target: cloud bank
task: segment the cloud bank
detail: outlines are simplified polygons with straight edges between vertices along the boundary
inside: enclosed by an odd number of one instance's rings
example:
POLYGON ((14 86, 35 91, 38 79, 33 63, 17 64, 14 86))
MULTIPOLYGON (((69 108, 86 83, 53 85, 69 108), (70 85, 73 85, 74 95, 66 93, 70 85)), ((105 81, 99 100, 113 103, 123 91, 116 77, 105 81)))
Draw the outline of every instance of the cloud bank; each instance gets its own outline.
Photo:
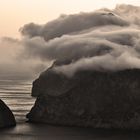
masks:
POLYGON ((115 9, 112 10, 108 9, 100 9, 90 13, 82 13, 70 15, 62 15, 56 19, 47 23, 44 25, 38 25, 34 23, 27 24, 19 30, 23 37, 20 42, 23 47, 24 45, 24 56, 22 53, 22 57, 29 58, 38 58, 46 62, 56 61, 68 61, 71 63, 63 63, 60 65, 54 67, 54 71, 63 73, 68 76, 72 76, 76 71, 84 70, 115 71, 126 69, 140 68, 140 12, 140 7, 129 5, 117 5, 115 9))
POLYGON ((25 80, 23 79, 30 80, 31 80, 37 76, 39 72, 44 71, 47 66, 45 63, 39 60, 30 59, 26 59, 24 58, 23 49, 24 49, 22 45, 21 40, 11 38, 7 37, 4 37, 0 39, 0 51, 0 78, 3 79, 20 79, 25 80))

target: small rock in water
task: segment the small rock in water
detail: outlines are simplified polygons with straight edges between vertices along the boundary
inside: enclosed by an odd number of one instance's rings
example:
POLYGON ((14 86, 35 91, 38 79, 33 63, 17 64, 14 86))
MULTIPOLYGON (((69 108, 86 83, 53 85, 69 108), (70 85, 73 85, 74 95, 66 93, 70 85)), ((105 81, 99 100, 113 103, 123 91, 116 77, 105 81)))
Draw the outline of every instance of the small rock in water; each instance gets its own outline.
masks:
POLYGON ((0 101, 0 128, 8 127, 13 126, 17 125, 16 124, 15 118, 12 112, 6 104, 1 100, 0 101))

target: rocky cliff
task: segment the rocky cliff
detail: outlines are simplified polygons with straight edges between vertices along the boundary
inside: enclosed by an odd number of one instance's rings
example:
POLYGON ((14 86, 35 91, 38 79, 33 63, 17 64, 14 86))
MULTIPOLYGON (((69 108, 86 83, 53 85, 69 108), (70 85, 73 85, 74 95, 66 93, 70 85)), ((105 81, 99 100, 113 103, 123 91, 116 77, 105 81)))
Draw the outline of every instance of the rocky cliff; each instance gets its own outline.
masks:
POLYGON ((132 129, 140 128, 140 70, 138 69, 125 70, 113 72, 101 71, 86 70, 77 72, 73 77, 68 77, 61 73, 56 73, 53 69, 54 65, 46 71, 42 73, 38 79, 34 81, 32 91, 32 95, 37 97, 35 104, 27 116, 30 122, 37 122, 53 124, 73 126, 79 126, 99 128, 134 128, 132 129))

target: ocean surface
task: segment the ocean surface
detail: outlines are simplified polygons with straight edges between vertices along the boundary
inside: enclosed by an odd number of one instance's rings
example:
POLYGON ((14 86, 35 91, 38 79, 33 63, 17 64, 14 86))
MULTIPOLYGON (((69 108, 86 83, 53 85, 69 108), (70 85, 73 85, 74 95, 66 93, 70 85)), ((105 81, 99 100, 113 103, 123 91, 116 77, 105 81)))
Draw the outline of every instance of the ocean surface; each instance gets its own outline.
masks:
POLYGON ((15 116, 17 122, 20 123, 25 122, 26 120, 26 115, 29 111, 33 105, 35 101, 35 98, 31 97, 31 94, 32 80, 28 80, 14 79, 10 78, 12 79, 1 78, 0 81, 0 99, 2 99, 8 106, 13 112, 13 113, 15 116))

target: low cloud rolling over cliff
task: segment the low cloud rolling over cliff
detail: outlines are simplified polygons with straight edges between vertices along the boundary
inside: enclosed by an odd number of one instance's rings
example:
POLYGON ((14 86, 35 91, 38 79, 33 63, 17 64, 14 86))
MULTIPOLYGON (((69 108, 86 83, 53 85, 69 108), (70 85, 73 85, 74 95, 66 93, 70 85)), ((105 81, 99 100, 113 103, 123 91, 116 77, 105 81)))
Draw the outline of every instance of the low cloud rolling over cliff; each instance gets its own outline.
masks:
POLYGON ((61 61, 70 61, 71 63, 67 64, 63 64, 59 66, 54 67, 55 72, 62 72, 68 76, 72 76, 76 71, 89 69, 103 71, 101 70, 113 71, 127 69, 140 68, 140 12, 140 7, 133 6, 129 5, 117 5, 115 9, 112 10, 108 9, 102 9, 89 13, 82 13, 70 15, 62 15, 58 18, 43 25, 39 25, 32 23, 27 24, 20 29, 20 31, 23 37, 22 40, 19 40, 21 46, 23 46, 23 53, 20 53, 20 57, 25 59, 28 58, 35 59, 33 58, 39 59, 44 62, 51 62, 56 60, 61 61))

